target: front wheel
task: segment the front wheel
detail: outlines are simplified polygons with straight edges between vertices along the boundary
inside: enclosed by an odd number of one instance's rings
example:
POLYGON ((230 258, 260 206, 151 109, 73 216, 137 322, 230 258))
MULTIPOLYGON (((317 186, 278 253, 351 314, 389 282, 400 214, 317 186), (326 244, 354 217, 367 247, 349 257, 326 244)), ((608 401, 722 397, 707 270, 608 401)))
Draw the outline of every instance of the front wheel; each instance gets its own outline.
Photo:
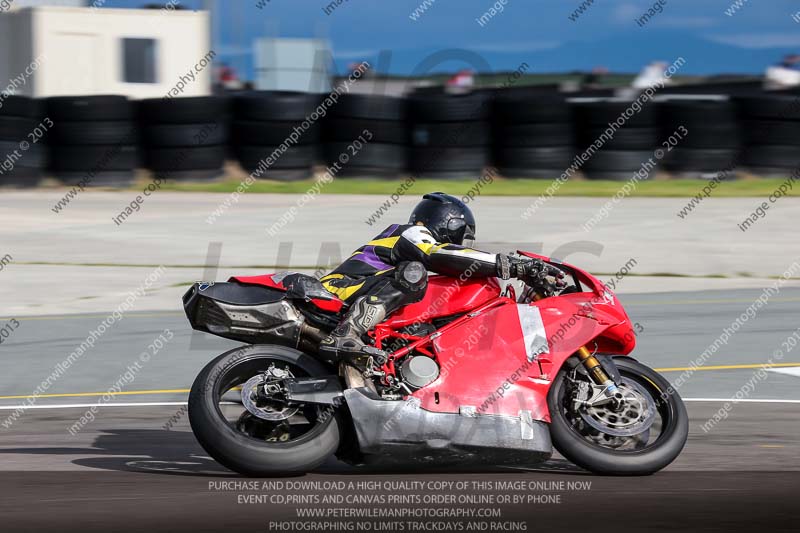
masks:
POLYGON ((688 416, 684 405, 678 394, 660 374, 629 357, 614 358, 622 378, 618 384, 622 399, 618 406, 611 403, 590 405, 586 403, 590 396, 591 385, 588 376, 566 366, 559 371, 548 394, 548 403, 551 419, 551 435, 555 448, 570 461, 594 473, 610 475, 649 475, 669 465, 682 451, 688 437, 688 416))
POLYGON ((195 436, 204 449, 217 461, 231 470, 250 476, 266 476, 304 473, 318 467, 338 449, 342 428, 339 415, 330 406, 293 404, 286 402, 279 392, 268 394, 266 385, 275 384, 286 378, 330 374, 321 363, 294 349, 276 346, 247 346, 224 353, 208 364, 197 377, 192 387, 189 400, 189 420, 195 436))

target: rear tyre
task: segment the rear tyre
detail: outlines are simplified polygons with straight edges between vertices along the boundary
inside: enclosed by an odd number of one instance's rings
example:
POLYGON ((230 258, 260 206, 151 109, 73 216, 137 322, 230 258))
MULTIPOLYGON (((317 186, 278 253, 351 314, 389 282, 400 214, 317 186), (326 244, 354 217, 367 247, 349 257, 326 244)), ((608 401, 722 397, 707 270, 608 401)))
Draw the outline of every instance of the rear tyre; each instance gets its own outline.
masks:
MULTIPOLYGON (((271 365, 290 370, 295 377, 326 375, 332 373, 320 363, 309 356, 291 348, 275 346, 255 345, 234 349, 219 356, 203 369, 193 384, 188 405, 190 424, 197 440, 210 456, 229 469, 248 476, 271 476, 306 473, 319 466, 335 453, 339 446, 342 429, 340 415, 335 411, 325 416, 322 406, 301 406, 283 422, 266 421, 256 417, 240 405, 220 405, 222 397, 232 389, 267 371, 271 365), (242 412, 238 418, 231 411, 242 412)), ((282 412, 278 406, 265 406, 270 413, 282 412)))
POLYGON ((656 421, 641 434, 623 439, 594 431, 580 422, 572 404, 570 380, 572 370, 565 365, 557 375, 548 394, 548 405, 551 417, 550 433, 555 448, 570 461, 594 473, 608 475, 649 475, 669 465, 682 451, 688 437, 688 416, 684 405, 678 394, 662 376, 648 367, 629 357, 620 357, 613 360, 622 375, 622 383, 631 383, 647 393, 654 403, 656 421))

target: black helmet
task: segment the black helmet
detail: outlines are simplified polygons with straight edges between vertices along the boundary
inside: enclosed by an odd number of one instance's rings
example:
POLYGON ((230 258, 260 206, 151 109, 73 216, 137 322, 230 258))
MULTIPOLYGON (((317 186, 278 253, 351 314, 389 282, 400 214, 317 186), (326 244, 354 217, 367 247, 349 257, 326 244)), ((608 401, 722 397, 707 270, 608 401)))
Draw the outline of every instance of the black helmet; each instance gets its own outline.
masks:
POLYGON ((474 217, 471 211, 464 202, 452 196, 439 192, 424 194, 422 201, 416 206, 409 219, 410 224, 421 223, 431 231, 438 242, 462 245, 465 240, 474 240, 476 224, 474 217))

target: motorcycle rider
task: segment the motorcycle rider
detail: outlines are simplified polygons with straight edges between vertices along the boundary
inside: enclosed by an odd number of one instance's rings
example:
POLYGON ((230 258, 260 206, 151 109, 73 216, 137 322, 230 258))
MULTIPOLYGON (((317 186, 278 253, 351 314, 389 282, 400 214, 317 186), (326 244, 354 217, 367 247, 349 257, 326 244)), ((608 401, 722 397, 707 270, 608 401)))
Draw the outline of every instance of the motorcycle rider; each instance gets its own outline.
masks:
POLYGON ((475 237, 476 222, 471 211, 460 199, 440 192, 424 194, 422 201, 414 209, 407 224, 393 224, 355 252, 338 267, 320 280, 326 289, 341 299, 349 307, 336 328, 320 343, 320 354, 331 361, 353 360, 365 355, 365 346, 362 336, 402 306, 421 300, 425 293, 428 271, 455 277, 464 275, 476 278, 495 276, 505 280, 515 277, 533 283, 540 292, 548 295, 565 286, 561 271, 537 259, 489 253, 469 248, 475 237))

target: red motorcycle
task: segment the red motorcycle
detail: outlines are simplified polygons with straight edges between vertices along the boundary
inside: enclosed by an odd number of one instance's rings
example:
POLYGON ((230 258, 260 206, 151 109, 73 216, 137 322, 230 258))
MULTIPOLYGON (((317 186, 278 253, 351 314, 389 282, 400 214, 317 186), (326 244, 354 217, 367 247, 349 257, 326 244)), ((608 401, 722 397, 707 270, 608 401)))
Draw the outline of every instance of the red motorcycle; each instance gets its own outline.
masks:
POLYGON ((598 474, 646 475, 664 468, 680 454, 688 435, 688 417, 680 396, 660 374, 628 356, 635 346, 636 330, 615 295, 598 279, 574 266, 530 253, 518 252, 556 266, 567 274, 568 286, 554 296, 544 297, 526 282, 517 296, 511 283, 503 291, 498 280, 431 276, 424 299, 398 310, 368 334, 370 342, 363 366, 340 363, 337 369, 317 357, 318 344, 336 324, 343 304, 313 277, 289 273, 232 278, 226 283, 197 283, 184 295, 184 306, 192 328, 249 344, 220 355, 205 367, 194 382, 189 400, 189 417, 194 434, 206 451, 221 464, 244 475, 261 476, 311 471, 333 455, 350 464, 413 462, 435 465, 475 462, 497 465, 530 465, 548 460, 554 448, 573 463, 598 474))

